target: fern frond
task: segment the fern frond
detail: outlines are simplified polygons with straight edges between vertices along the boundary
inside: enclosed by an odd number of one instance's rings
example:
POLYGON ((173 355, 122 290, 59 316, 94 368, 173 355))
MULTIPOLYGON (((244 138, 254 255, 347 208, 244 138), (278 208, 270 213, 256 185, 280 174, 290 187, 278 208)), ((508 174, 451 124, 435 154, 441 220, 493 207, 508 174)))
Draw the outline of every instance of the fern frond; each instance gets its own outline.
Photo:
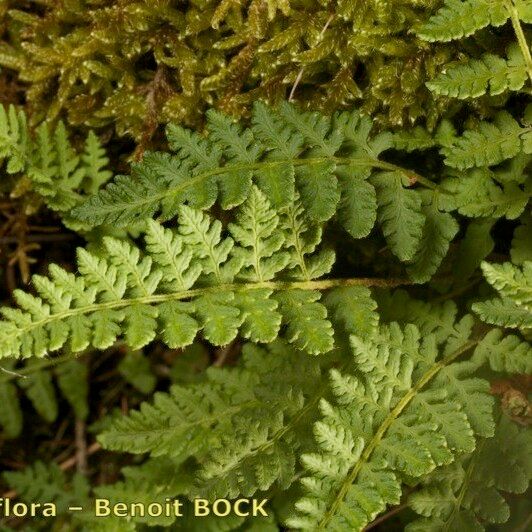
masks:
POLYGON ((525 261, 521 269, 509 263, 498 265, 482 262, 482 269, 486 279, 499 293, 501 297, 473 304, 473 309, 485 322, 508 327, 516 327, 525 331, 532 328, 532 262, 525 261))
POLYGON ((295 474, 297 449, 305 442, 306 425, 316 410, 323 386, 319 365, 314 360, 280 342, 275 342, 265 350, 249 344, 244 347, 243 362, 238 369, 209 369, 207 382, 186 387, 174 386, 169 394, 157 393, 153 404, 146 403, 127 417, 119 419, 98 438, 106 448, 137 453, 150 452, 152 456, 169 456, 178 465, 190 458, 195 458, 198 464, 194 484, 186 488, 187 495, 214 498, 246 494, 250 496, 258 490, 265 490, 274 485, 287 488, 292 482, 295 474))
POLYGON ((111 173, 105 169, 109 162, 97 136, 92 132, 87 136, 84 151, 78 155, 70 143, 65 126, 61 121, 53 131, 45 122, 37 128, 34 136, 30 133, 24 112, 11 105, 6 113, 5 107, 0 106, 0 160, 5 160, 7 173, 12 174, 20 174, 30 178, 34 191, 41 196, 49 207, 60 212, 68 211, 81 201, 81 193, 94 193, 111 177, 111 173))
POLYGON ((439 344, 433 334, 421 337, 418 329, 410 324, 402 331, 396 324, 381 327, 379 334, 366 341, 354 336, 351 341, 354 355, 352 372, 332 370, 330 374, 334 402, 320 401, 322 419, 315 424, 314 431, 319 451, 303 455, 302 460, 308 476, 301 480, 307 494, 296 503, 298 514, 288 520, 289 527, 307 530, 361 530, 390 504, 397 504, 401 496, 401 479, 422 477, 440 466, 451 463, 457 454, 472 451, 475 447, 474 433, 488 437, 494 433, 488 382, 469 376, 475 368, 465 362, 455 362, 456 358, 476 344, 468 339, 473 323, 468 317, 455 325, 453 337, 441 345, 442 354, 437 353, 439 344))
POLYGON ((528 153, 526 146, 527 139, 530 134, 529 129, 521 127, 517 121, 507 112, 501 111, 495 117, 494 122, 480 122, 476 129, 467 130, 462 136, 456 137, 452 145, 441 148, 441 152, 445 157, 445 162, 448 166, 462 170, 473 167, 492 166, 500 163, 517 155, 522 151, 528 153))
POLYGON ((416 30, 417 35, 427 41, 438 41, 445 42, 469 36, 488 25, 497 26, 503 25, 510 16, 504 0, 445 0, 444 5, 424 24, 416 30))
MULTIPOLYGON (((164 220, 174 217, 183 203, 198 209, 210 208, 219 197, 222 208, 227 209, 241 204, 249 196, 252 182, 265 194, 274 208, 281 208, 293 203, 297 193, 308 216, 317 223, 328 220, 335 214, 348 232, 356 238, 368 235, 376 221, 377 201, 375 189, 369 178, 375 169, 393 169, 394 175, 390 175, 390 193, 410 198, 410 210, 419 204, 418 191, 403 191, 410 183, 411 173, 379 159, 380 152, 391 147, 390 137, 385 134, 371 136, 372 122, 355 111, 341 113, 332 120, 317 113, 302 112, 286 103, 275 111, 258 102, 254 108, 251 128, 243 129, 220 113, 210 112, 208 116, 208 136, 204 138, 171 124, 166 131, 174 154, 148 153, 140 164, 134 166, 131 177, 119 176, 96 196, 73 210, 76 218, 91 225, 106 223, 124 226, 135 220, 158 216, 164 220)), ((406 250, 399 252, 399 258, 411 256, 414 245, 409 236, 406 250)), ((411 225, 417 227, 422 219, 416 207, 411 225)), ((384 177, 379 188, 384 194, 387 187, 384 177)), ((435 186, 418 176, 422 185, 435 186)), ((394 251, 403 244, 397 241, 394 251)))
POLYGON ((254 186, 249 197, 237 211, 233 222, 228 225, 229 236, 223 236, 221 222, 188 206, 181 206, 177 231, 164 228, 154 221, 149 223, 145 234, 146 248, 145 253, 127 241, 109 237, 103 239, 106 257, 78 249, 78 275, 68 273, 56 265, 50 266, 50 277, 34 276, 33 283, 38 297, 18 290, 13 293, 20 309, 2 308, 0 351, 2 357, 40 357, 67 345, 72 352, 82 351, 91 346, 101 349, 109 347, 120 337, 131 349, 139 349, 157 337, 173 348, 189 345, 201 330, 207 340, 216 345, 226 345, 239 333, 255 341, 269 342, 278 336, 281 324, 286 324, 286 336, 299 348, 311 353, 321 353, 332 349, 332 330, 325 307, 319 302, 323 289, 369 283, 365 281, 343 279, 329 280, 313 279, 327 273, 333 264, 333 252, 317 250, 321 231, 312 220, 304 217, 300 205, 291 209, 273 210, 264 194, 254 186))
POLYGON ((502 414, 494 437, 480 442, 477 449, 470 457, 461 459, 456 463, 437 470, 421 482, 421 488, 409 496, 408 503, 413 510, 424 517, 407 525, 406 530, 410 532, 419 532, 429 530, 484 530, 484 523, 505 523, 508 519, 511 512, 503 493, 525 493, 532 476, 529 465, 529 457, 526 450, 531 446, 530 430, 515 424, 502 414))
POLYGON ((438 77, 427 83, 428 88, 437 94, 462 99, 479 97, 486 94, 493 96, 501 94, 507 91, 518 91, 524 86, 528 77, 526 66, 524 59, 518 47, 514 45, 508 51, 508 60, 492 54, 484 54, 481 59, 472 59, 463 64, 453 65, 448 66, 438 77))
MULTIPOLYGON (((510 181, 506 182, 499 179, 497 174, 488 168, 478 168, 460 176, 445 179, 442 184, 451 194, 446 197, 445 204, 446 210, 457 211, 461 214, 474 218, 500 218, 504 217, 511 220, 518 218, 526 209, 531 197, 531 191, 529 186, 510 181)), ((530 180, 525 174, 525 180, 530 180)))

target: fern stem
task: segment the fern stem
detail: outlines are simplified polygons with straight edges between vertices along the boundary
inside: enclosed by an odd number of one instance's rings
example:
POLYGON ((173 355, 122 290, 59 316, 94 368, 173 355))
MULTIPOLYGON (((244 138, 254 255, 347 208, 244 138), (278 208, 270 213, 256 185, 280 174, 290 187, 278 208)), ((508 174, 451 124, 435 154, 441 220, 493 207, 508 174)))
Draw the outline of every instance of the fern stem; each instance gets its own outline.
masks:
POLYGON ((264 169, 273 169, 290 164, 297 166, 306 166, 319 165, 323 163, 332 161, 339 165, 366 167, 371 167, 385 170, 398 172, 404 175, 408 179, 411 184, 418 183, 433 190, 437 190, 438 186, 426 178, 410 170, 391 163, 368 157, 344 157, 326 156, 324 157, 318 157, 294 159, 278 159, 271 161, 263 161, 252 163, 233 164, 202 172, 190 179, 173 186, 169 187, 161 193, 148 196, 140 200, 135 199, 134 204, 138 206, 146 204, 152 204, 157 201, 160 201, 177 194, 212 177, 237 172, 243 172, 264 169))
POLYGON ((338 491, 337 495, 317 527, 317 530, 326 530, 329 522, 338 510, 338 508, 345 498, 350 487, 355 480, 362 467, 368 460, 384 436, 386 432, 403 411, 422 389, 426 385, 445 367, 451 363, 461 355, 473 347, 478 344, 479 340, 467 342, 457 350, 432 366, 421 378, 416 385, 405 394, 381 424, 373 437, 365 448, 360 458, 348 474, 338 491))
POLYGON ((4 371, 4 375, 0 379, 0 383, 12 380, 18 378, 26 378, 26 376, 47 368, 55 366, 78 357, 71 353, 70 353, 57 357, 46 359, 21 369, 11 370, 8 372, 0 367, 0 371, 4 371))
POLYGON ((476 466, 476 459, 479 455, 481 450, 484 446, 487 440, 484 437, 478 444, 465 472, 461 487, 459 492, 454 501, 453 509, 447 519, 445 520, 444 525, 447 527, 452 522, 454 517, 457 512, 461 509, 463 500, 467 492, 470 487, 469 482, 476 466))
POLYGON ((261 289, 270 289, 275 291, 296 290, 315 290, 322 291, 338 287, 360 286, 390 288, 413 283, 407 279, 357 278, 349 278, 345 279, 329 279, 310 281, 267 281, 252 283, 237 283, 223 284, 176 292, 161 294, 156 294, 126 299, 119 299, 70 309, 56 314, 52 314, 44 318, 17 329, 18 335, 26 333, 33 329, 58 320, 62 320, 70 317, 105 310, 116 309, 138 304, 143 305, 158 304, 170 301, 183 300, 208 294, 213 294, 223 292, 232 292, 249 291, 261 289))
POLYGON ((525 61, 527 73, 532 84, 532 56, 522 27, 520 21, 519 14, 513 0, 506 0, 506 5, 509 12, 512 25, 520 48, 525 61))

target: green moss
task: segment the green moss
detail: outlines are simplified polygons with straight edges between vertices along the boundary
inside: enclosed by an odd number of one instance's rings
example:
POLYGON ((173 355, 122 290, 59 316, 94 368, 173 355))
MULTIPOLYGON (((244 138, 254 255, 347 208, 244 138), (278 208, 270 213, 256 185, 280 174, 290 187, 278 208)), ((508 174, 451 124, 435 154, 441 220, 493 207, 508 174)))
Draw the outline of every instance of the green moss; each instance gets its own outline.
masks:
POLYGON ((440 2, 436 0, 341 0, 333 2, 310 0, 195 0, 188 2, 168 0, 147 1, 133 0, 70 0, 59 3, 48 0, 39 3, 5 0, 3 4, 5 33, 4 42, 0 42, 0 65, 18 71, 20 79, 28 85, 27 104, 36 121, 65 115, 71 124, 99 127, 114 123, 120 135, 128 134, 140 140, 149 138, 160 123, 175 121, 191 126, 198 125, 207 106, 214 106, 235 115, 245 114, 251 102, 259 98, 276 101, 292 96, 309 107, 329 111, 363 100, 363 110, 387 126, 409 124, 424 118, 432 126, 447 103, 432 96, 425 85, 453 56, 452 46, 423 42, 411 30, 428 18, 440 2))

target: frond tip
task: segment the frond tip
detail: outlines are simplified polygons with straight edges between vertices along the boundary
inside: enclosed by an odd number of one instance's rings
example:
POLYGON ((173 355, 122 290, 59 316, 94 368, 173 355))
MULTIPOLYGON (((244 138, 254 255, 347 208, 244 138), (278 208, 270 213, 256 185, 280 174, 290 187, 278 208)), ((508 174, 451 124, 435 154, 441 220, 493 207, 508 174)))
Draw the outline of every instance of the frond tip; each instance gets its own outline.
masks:
POLYGON ((516 327, 524 331, 530 331, 532 327, 532 262, 526 260, 521 269, 510 263, 506 263, 498 265, 484 262, 482 268, 486 279, 498 292, 500 296, 483 302, 478 302, 473 305, 473 310, 485 321, 492 324, 508 327, 516 327))

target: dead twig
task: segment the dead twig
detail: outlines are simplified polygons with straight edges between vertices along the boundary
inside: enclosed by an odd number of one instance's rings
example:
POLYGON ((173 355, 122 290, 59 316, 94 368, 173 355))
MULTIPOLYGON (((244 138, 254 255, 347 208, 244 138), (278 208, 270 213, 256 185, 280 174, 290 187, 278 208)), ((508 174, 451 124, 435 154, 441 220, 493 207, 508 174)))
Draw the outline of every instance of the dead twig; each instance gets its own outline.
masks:
POLYGON ((75 438, 76 454, 75 454, 77 470, 81 475, 86 475, 88 470, 87 456, 86 427, 85 420, 77 419, 75 423, 75 438))

